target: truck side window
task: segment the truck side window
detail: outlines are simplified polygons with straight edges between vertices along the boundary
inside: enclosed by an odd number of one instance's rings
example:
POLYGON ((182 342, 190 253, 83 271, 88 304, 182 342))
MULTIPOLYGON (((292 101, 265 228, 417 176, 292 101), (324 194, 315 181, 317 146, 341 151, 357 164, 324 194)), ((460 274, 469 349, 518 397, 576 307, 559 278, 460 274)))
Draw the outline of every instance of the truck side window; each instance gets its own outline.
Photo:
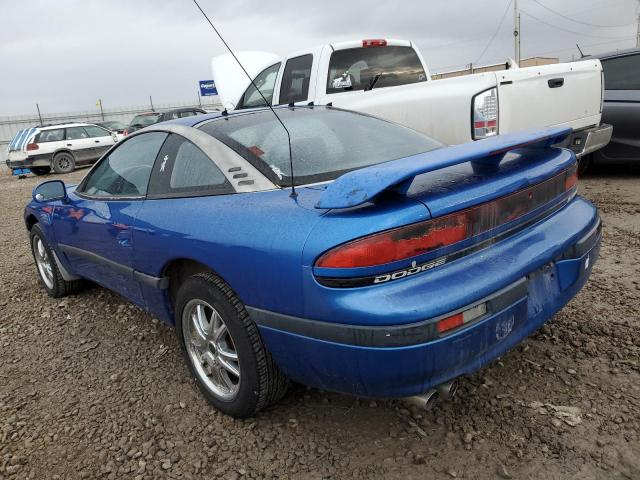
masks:
POLYGON ((288 104, 307 100, 313 59, 312 54, 305 55, 289 59, 286 64, 282 78, 279 100, 280 104, 288 104))
POLYGON ((328 74, 326 90, 327 94, 369 89, 372 85, 378 88, 423 82, 428 79, 418 56, 412 47, 396 46, 367 48, 360 47, 334 51, 331 55, 328 74))
MULTIPOLYGON (((281 64, 279 61, 277 64, 270 66, 265 69, 254 78, 254 82, 258 89, 270 104, 272 101, 273 93, 278 71, 281 64)), ((242 96, 236 109, 250 108, 257 107, 266 106, 262 97, 251 83, 242 96)))
POLYGON ((629 55, 601 61, 604 70, 605 90, 640 90, 640 55, 629 55))

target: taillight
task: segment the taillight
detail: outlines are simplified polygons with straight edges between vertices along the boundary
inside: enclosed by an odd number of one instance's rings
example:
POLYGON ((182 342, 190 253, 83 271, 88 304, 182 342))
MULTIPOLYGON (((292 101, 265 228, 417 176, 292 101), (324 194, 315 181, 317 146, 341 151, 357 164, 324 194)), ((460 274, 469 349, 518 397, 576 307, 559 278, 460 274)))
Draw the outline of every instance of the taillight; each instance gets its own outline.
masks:
POLYGON ((463 325, 471 322, 485 315, 487 311, 487 307, 486 303, 481 303, 471 308, 440 320, 436 324, 436 328, 439 334, 442 334, 455 329, 463 325))
POLYGON ((39 149, 39 145, 36 143, 31 143, 26 146, 26 150, 29 151, 37 150, 39 149))
POLYGON ((474 96, 472 102, 472 138, 476 140, 493 136, 498 135, 498 93, 497 88, 492 88, 474 96))
POLYGON ((356 268, 377 266, 415 257, 462 241, 486 232, 517 219, 546 204, 574 187, 577 181, 576 165, 574 165, 549 179, 514 193, 471 208, 433 219, 389 230, 351 241, 330 250, 319 257, 315 266, 321 268, 356 268))
POLYGON ((364 39, 366 40, 362 40, 362 47, 366 48, 373 47, 386 47, 388 42, 384 39, 364 39))
POLYGON ((126 130, 123 130, 122 134, 124 135, 122 136, 127 136, 129 132, 128 133, 128 129, 124 129, 126 130))

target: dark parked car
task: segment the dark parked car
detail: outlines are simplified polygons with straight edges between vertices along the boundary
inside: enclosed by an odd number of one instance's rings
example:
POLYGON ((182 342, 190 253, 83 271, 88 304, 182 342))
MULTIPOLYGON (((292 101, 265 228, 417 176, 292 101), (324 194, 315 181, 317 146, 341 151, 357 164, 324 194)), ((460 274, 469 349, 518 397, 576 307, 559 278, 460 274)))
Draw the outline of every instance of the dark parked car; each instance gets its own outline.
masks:
POLYGON ((100 122, 95 124, 105 128, 118 134, 123 134, 125 129, 127 128, 127 125, 122 122, 118 121, 103 121, 105 122, 100 122))
POLYGON ((613 125, 613 134, 610 142, 607 146, 588 157, 587 162, 596 163, 623 163, 640 161, 640 48, 626 50, 591 56, 601 60, 604 72, 605 86, 602 122, 613 125))
POLYGON ((203 110, 198 108, 188 107, 183 108, 173 109, 160 112, 148 112, 137 115, 132 119, 128 127, 124 131, 124 136, 142 128, 161 122, 169 120, 193 116, 207 113, 203 110))

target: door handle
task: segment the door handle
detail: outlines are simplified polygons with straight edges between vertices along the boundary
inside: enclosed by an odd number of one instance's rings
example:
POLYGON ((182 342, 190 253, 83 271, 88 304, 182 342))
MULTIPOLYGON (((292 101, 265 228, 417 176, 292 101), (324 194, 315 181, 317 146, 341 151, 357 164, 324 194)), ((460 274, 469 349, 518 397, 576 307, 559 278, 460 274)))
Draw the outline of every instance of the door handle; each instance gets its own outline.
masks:
POLYGON ((98 140, 94 140, 95 143, 100 143, 100 141, 98 140))
POLYGON ((70 143, 66 144, 66 146, 71 147, 72 145, 73 144, 70 143))
POLYGON ((563 86, 564 84, 564 78, 556 78, 548 80, 548 84, 549 88, 558 88, 563 86))

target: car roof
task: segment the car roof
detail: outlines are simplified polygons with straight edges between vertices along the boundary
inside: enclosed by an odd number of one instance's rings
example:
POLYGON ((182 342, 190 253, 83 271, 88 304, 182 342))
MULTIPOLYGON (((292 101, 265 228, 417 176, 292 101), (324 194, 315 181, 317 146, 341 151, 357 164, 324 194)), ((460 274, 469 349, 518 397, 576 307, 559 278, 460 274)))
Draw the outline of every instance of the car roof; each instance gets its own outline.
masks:
MULTIPOLYGON (((259 108, 242 109, 228 112, 226 111, 216 112, 170 120, 161 123, 158 125, 167 124, 177 124, 192 127, 198 126, 198 124, 224 117, 229 117, 257 113, 271 110, 267 107, 257 107, 259 108)), ((313 107, 305 105, 295 105, 295 109, 304 108, 328 108, 324 106, 315 106, 313 107)), ((290 108, 288 105, 281 105, 273 107, 274 110, 290 108)))
POLYGON ((92 126, 96 124, 88 123, 65 123, 67 124, 52 125, 48 125, 41 127, 35 127, 42 131, 54 129, 64 128, 75 127, 92 126))
POLYGON ((628 55, 633 54, 640 53, 640 48, 630 48, 628 49, 612 51, 603 53, 585 56, 579 60, 594 59, 602 59, 619 57, 628 55))

